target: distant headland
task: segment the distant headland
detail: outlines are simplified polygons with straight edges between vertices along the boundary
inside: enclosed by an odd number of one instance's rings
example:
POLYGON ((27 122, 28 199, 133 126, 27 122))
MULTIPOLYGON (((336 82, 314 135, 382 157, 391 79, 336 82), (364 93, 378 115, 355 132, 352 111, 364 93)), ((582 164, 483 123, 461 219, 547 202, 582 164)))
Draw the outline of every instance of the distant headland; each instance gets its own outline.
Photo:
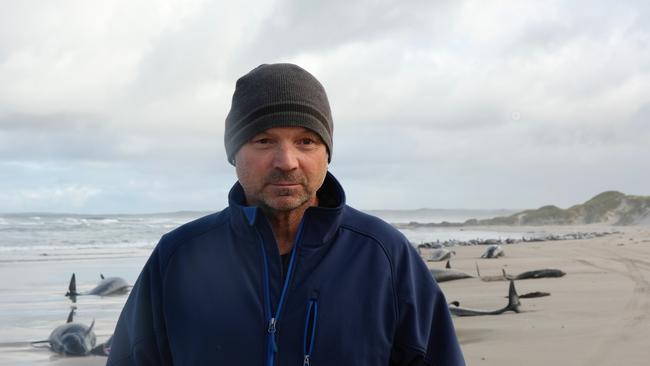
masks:
POLYGON ((504 225, 514 226, 527 225, 535 226, 548 225, 573 225, 594 224, 617 225, 650 225, 650 196, 627 195, 617 191, 607 191, 597 195, 584 203, 575 205, 566 209, 562 209, 553 205, 548 205, 535 209, 521 211, 508 216, 502 216, 486 219, 469 219, 464 222, 420 223, 414 222, 399 226, 408 227, 442 227, 504 225))

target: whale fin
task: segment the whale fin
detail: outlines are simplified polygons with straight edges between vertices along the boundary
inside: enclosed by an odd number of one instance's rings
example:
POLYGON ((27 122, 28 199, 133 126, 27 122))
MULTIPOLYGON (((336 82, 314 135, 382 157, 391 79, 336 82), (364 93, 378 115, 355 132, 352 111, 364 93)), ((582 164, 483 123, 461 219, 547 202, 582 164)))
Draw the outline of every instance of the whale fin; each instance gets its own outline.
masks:
POLYGON ((445 268, 450 269, 451 269, 450 260, 447 260, 445 267, 445 268))
POLYGON ((73 298, 79 295, 76 289, 76 278, 75 273, 73 273, 69 283, 68 291, 65 295, 65 296, 73 298))
POLYGON ((520 307, 521 303, 520 302, 519 297, 516 291, 514 281, 510 279, 509 293, 508 297, 509 301, 507 308, 509 310, 511 310, 517 313, 521 312, 520 307))
POLYGON ((508 275, 505 269, 506 268, 502 268, 502 272, 503 274, 504 280, 513 280, 517 279, 516 276, 508 275))
POLYGON ((31 346, 34 348, 50 348, 49 340, 41 340, 37 341, 34 341, 30 342, 30 346, 31 346), (45 345, 46 344, 48 345, 45 345))
POLYGON ((72 307, 69 314, 68 315, 66 322, 66 323, 70 323, 73 322, 74 313, 76 308, 72 307))
POLYGON ((104 275, 100 273, 100 277, 102 280, 105 279, 104 275))
POLYGON ((94 318, 91 324, 88 328, 85 333, 87 335, 91 332, 95 324, 95 320, 94 318))

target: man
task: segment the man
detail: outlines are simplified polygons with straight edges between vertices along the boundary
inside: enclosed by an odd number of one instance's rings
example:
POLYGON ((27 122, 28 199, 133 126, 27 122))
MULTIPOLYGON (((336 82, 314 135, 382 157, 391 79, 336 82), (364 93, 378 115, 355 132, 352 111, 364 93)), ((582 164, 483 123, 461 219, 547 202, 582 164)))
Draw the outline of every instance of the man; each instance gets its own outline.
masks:
POLYGON ((228 159, 235 166, 238 180, 229 193, 229 206, 224 210, 189 223, 163 236, 144 268, 130 295, 117 324, 108 365, 414 365, 464 365, 445 299, 423 262, 401 233, 377 218, 361 213, 346 205, 344 191, 338 182, 327 170, 332 154, 332 119, 327 96, 321 84, 308 72, 292 64, 260 65, 238 80, 226 122, 225 143, 228 159))

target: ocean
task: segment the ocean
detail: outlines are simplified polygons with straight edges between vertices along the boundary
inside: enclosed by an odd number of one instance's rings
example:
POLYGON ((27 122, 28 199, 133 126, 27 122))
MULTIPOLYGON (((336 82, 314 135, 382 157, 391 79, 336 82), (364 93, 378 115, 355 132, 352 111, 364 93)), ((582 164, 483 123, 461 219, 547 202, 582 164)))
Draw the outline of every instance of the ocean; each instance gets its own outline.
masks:
MULTIPOLYGON (((148 255, 162 235, 187 222, 208 214, 207 212, 177 212, 167 213, 131 215, 120 215, 116 214, 98 215, 36 213, 0 214, 0 262, 30 260, 80 259, 86 258, 148 255)), ((411 222, 427 223, 436 222, 462 222, 471 218, 485 218, 512 213, 506 210, 438 210, 425 209, 407 211, 385 210, 372 210, 367 212, 380 217, 389 223, 404 224, 411 222)), ((401 229, 408 239, 414 243, 449 239, 464 240, 481 238, 518 237, 522 236, 516 232, 485 230, 475 230, 467 228, 411 228, 401 229)))

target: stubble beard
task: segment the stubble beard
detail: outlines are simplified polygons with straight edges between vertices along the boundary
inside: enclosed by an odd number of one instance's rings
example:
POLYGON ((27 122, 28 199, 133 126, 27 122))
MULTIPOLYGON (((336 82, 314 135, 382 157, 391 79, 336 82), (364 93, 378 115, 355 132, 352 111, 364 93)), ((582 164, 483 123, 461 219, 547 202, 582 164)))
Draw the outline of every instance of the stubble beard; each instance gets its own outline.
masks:
POLYGON ((266 178, 260 197, 259 205, 263 210, 271 212, 288 212, 305 206, 315 196, 315 192, 309 192, 306 178, 301 173, 287 173, 280 171, 275 171, 266 178), (297 184, 300 188, 295 187, 289 188, 272 188, 272 184, 287 183, 297 184), (263 192, 265 188, 271 188, 270 191, 263 192))
POLYGON ((260 203, 260 207, 265 211, 276 212, 287 212, 295 210, 307 204, 312 197, 304 191, 299 194, 285 190, 287 191, 282 190, 278 194, 271 197, 263 197, 260 203))

